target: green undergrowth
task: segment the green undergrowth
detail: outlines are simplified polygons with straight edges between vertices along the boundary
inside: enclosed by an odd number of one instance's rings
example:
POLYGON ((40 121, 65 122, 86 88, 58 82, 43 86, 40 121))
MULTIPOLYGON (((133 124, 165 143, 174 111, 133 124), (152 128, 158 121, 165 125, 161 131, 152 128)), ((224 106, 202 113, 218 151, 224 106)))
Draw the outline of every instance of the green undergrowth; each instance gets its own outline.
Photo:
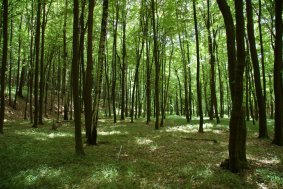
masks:
MULTIPOLYGON (((100 119, 98 146, 84 146, 86 155, 82 157, 76 156, 74 152, 74 127, 71 122, 63 122, 56 131, 51 130, 52 121, 46 121, 44 125, 36 129, 32 128, 30 122, 7 122, 4 129, 5 134, 0 136, 0 188, 124 188, 283 188, 283 167, 282 163, 283 153, 282 147, 271 145, 271 139, 257 140, 257 126, 248 122, 247 155, 250 168, 238 174, 234 174, 219 167, 221 161, 228 157, 228 137, 229 131, 228 127, 229 121, 225 119, 217 126, 213 121, 205 120, 204 133, 198 134, 198 119, 193 120, 188 125, 183 117, 168 116, 164 126, 158 130, 154 130, 154 122, 147 126, 144 119, 139 119, 132 123, 128 120, 114 124, 108 119, 100 119)), ((270 134, 272 137, 273 121, 268 122, 270 134)))

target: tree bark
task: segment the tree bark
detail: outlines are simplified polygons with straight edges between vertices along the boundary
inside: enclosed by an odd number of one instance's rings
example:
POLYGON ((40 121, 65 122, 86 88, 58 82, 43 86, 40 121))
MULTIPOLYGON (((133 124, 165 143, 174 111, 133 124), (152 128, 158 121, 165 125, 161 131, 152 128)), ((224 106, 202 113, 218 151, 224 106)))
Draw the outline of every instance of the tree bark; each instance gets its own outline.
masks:
POLYGON ((258 57, 256 48, 253 24, 253 18, 252 5, 251 0, 246 0, 246 4, 247 22, 247 30, 250 49, 253 66, 254 74, 255 85, 257 101, 258 104, 257 104, 259 112, 259 138, 267 138, 268 136, 267 130, 266 115, 265 104, 264 97, 262 93, 262 88, 260 78, 260 73, 258 57))
POLYGON ((118 27, 119 11, 119 6, 117 1, 116 4, 116 13, 115 20, 113 20, 113 24, 114 32, 113 40, 112 57, 112 92, 112 98, 113 122, 115 123, 117 122, 116 113, 116 80, 117 70, 116 72, 117 64, 117 31, 118 27))
POLYGON ((203 118, 202 101, 201 87, 200 78, 200 59, 199 46, 198 31, 198 27, 196 13, 196 8, 195 1, 193 1, 194 20, 195 34, 196 40, 196 44, 197 62, 197 91, 198 107, 198 111, 200 119, 199 124, 199 132, 202 133, 203 131, 203 118))
POLYGON ((266 77, 265 70, 265 62, 264 57, 265 59, 264 50, 263 44, 262 27, 261 23, 262 7, 261 0, 259 0, 259 5, 258 22, 259 31, 260 43, 261 59, 262 74, 263 80, 262 78, 263 84, 263 88, 264 104, 266 108, 266 80, 265 75, 266 77))
POLYGON ((8 0, 3 0, 3 40, 2 57, 1 76, 0 74, 1 82, 1 93, 0 120, 0 134, 3 134, 4 117, 5 111, 5 79, 7 62, 8 50, 8 9, 9 7, 8 0))
MULTIPOLYGON (((13 104, 13 108, 16 109, 16 106, 18 94, 19 84, 20 76, 20 72, 21 58, 21 54, 22 38, 20 34, 18 37, 18 58, 17 63, 18 61, 17 70, 17 74, 16 85, 16 89, 15 96, 13 104)), ((21 15, 19 29, 21 32, 22 28, 22 17, 21 15)))
POLYGON ((216 64, 215 57, 215 51, 214 46, 215 48, 214 40, 211 38, 213 37, 215 38, 214 32, 211 32, 211 28, 210 11, 210 0, 207 0, 207 21, 206 25, 208 32, 208 42, 210 58, 210 67, 211 65, 210 72, 211 70, 210 79, 210 92, 211 96, 210 107, 210 114, 208 115, 212 116, 209 118, 213 119, 215 116, 218 124, 220 123, 220 119, 219 119, 217 102, 215 80, 215 62, 216 64))
POLYGON ((124 3, 124 7, 122 11, 122 15, 123 19, 122 24, 122 30, 123 34, 122 41, 122 59, 121 78, 122 76, 121 81, 121 120, 124 120, 125 118, 125 108, 126 88, 126 54, 127 56, 126 47, 126 14, 127 16, 126 9, 126 3, 127 2, 123 1, 124 3))
MULTIPOLYGON (((44 55, 45 39, 45 35, 46 17, 46 10, 45 6, 46 4, 45 0, 42 0, 43 5, 42 3, 43 12, 41 28, 42 33, 41 36, 41 52, 40 69, 40 87, 39 104, 39 124, 43 125, 43 107, 44 89, 44 85, 45 81, 44 76, 45 75, 44 70, 44 55)), ((59 104, 58 105, 59 107, 59 104)))
POLYGON ((155 125, 155 129, 159 129, 159 115, 160 111, 159 102, 159 75, 160 69, 158 53, 158 46, 156 24, 155 16, 156 12, 155 2, 156 1, 152 0, 151 1, 152 20, 153 34, 154 47, 153 51, 155 67, 155 119, 156 117, 155 125))
POLYGON ((244 115, 243 102, 243 76, 245 65, 245 57, 244 34, 244 27, 243 4, 243 0, 234 0, 236 16, 236 30, 237 52, 237 63, 235 54, 236 50, 235 45, 231 47, 231 44, 235 44, 235 39, 234 24, 230 8, 225 0, 217 0, 218 5, 223 16, 225 24, 227 38, 226 42, 227 44, 228 58, 229 80, 231 92, 232 102, 232 109, 229 128, 230 128, 229 143, 229 160, 223 166, 233 172, 238 172, 246 167, 246 131, 244 115))
POLYGON ((274 85, 275 107, 275 118, 274 136, 273 143, 277 145, 282 146, 283 144, 283 128, 282 130, 283 122, 283 92, 282 83, 283 85, 282 76, 283 65, 282 60, 282 0, 275 0, 275 25, 276 35, 275 39, 274 60, 274 85))
POLYGON ((86 78, 84 86, 84 97, 85 117, 85 124, 87 141, 88 145, 93 143, 91 135, 91 130, 93 122, 92 117, 92 110, 93 112, 92 105, 92 97, 93 77, 93 60, 92 56, 93 44, 92 42, 93 38, 93 12, 96 1, 94 0, 89 0, 88 24, 87 48, 87 61, 86 78))
POLYGON ((92 144, 95 145, 97 144, 97 132, 98 118, 99 106, 99 102, 100 98, 102 81, 103 75, 103 70, 105 54, 105 45, 107 28, 108 10, 108 0, 103 0, 103 9, 101 25, 101 29, 99 46, 98 57, 98 62, 96 84, 93 108, 94 108, 93 113, 93 119, 92 138, 92 144))
POLYGON ((63 33, 63 75, 62 88, 62 92, 64 107, 64 120, 68 120, 68 112, 69 106, 68 108, 67 93, 67 58, 67 38, 66 34, 67 26, 67 14, 68 4, 68 0, 65 0, 65 11, 64 16, 63 33))
POLYGON ((73 94, 74 108, 74 112, 75 120, 74 118, 75 126, 75 150, 77 155, 84 155, 83 145, 82 144, 81 123, 81 115, 79 93, 79 79, 78 75, 79 67, 79 48, 78 50, 79 42, 79 2, 78 0, 74 0, 73 11, 74 14, 73 19, 73 52, 72 73, 72 84, 73 94))
POLYGON ((39 117, 39 106, 38 95, 39 71, 39 67, 40 61, 39 63, 40 49, 40 28, 41 24, 40 20, 41 14, 41 0, 38 0, 37 3, 37 14, 36 19, 37 19, 36 23, 36 27, 35 46, 35 69, 34 76, 35 74, 34 85, 34 108, 35 106, 34 113, 34 120, 33 127, 36 128, 38 127, 39 117))
POLYGON ((146 39, 146 74, 146 124, 150 124, 148 123, 152 120, 150 118, 151 116, 151 74, 150 57, 150 48, 149 33, 148 29, 149 21, 149 11, 147 7, 146 10, 146 21, 145 25, 146 39))

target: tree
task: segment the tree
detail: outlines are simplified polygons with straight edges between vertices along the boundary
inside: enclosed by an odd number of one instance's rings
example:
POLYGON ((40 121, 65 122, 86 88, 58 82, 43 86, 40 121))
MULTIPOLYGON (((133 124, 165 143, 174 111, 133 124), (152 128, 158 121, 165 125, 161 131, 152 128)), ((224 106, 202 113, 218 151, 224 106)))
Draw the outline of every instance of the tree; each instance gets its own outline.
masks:
POLYGON ((231 90, 232 104, 232 109, 229 127, 229 159, 221 165, 233 172, 237 172, 246 167, 246 129, 243 108, 243 76, 245 65, 245 57, 244 34, 244 28, 243 5, 243 0, 234 0, 236 16, 236 36, 235 34, 234 23, 230 8, 225 0, 217 0, 218 5, 224 19, 227 39, 226 41, 227 45, 228 57, 229 81, 231 90), (236 57, 235 39, 236 37, 237 44, 237 55, 236 57))
POLYGON ((121 120, 124 120, 125 118, 125 102, 126 82, 126 57, 127 53, 126 48, 126 20, 127 16, 126 5, 126 0, 123 1, 122 19, 122 54, 122 58, 121 75, 121 120))
POLYGON ((93 119, 92 138, 91 143, 92 145, 96 145, 97 143, 97 129, 98 121, 99 103, 102 85, 103 72, 105 53, 105 45, 107 28, 108 14, 108 0, 103 0, 103 9, 101 25, 100 39, 98 52, 98 56, 97 73, 96 80, 95 93, 93 105, 93 110, 94 108, 93 115, 93 119))
POLYGON ((81 112, 80 108, 79 89, 79 79, 78 75, 79 65, 79 48, 78 50, 79 42, 79 2, 78 0, 74 0, 73 11, 74 15, 73 16, 73 51, 72 72, 72 87, 73 93, 74 109, 74 113, 75 119, 74 117, 75 129, 75 150, 77 155, 84 155, 83 144, 82 146, 81 126, 81 112))
POLYGON ((2 51, 3 49, 2 56, 1 75, 0 74, 1 84, 1 95, 0 114, 0 134, 3 134, 4 115, 5 113, 5 81, 7 61, 8 51, 8 6, 9 8, 8 0, 3 0, 3 46, 2 51))
POLYGON ((154 0, 151 0, 151 7, 152 19, 153 35, 154 47, 153 52, 155 68, 155 119, 156 117, 155 125, 155 129, 159 129, 159 115, 160 111, 159 102, 159 82, 160 66, 158 54, 158 44, 156 26, 156 22, 155 18, 156 10, 155 4, 156 5, 154 0))
POLYGON ((96 1, 97 0, 89 0, 88 22, 87 51, 87 63, 86 74, 86 78, 84 86, 84 97, 85 117, 85 123, 87 142, 88 144, 92 144, 91 130, 93 125, 93 121, 92 110, 93 112, 92 103, 92 98, 93 78, 93 59, 92 55, 93 47, 93 12, 96 1))
POLYGON ((196 43, 197 61, 197 91, 198 109, 198 113, 200 118, 199 125, 199 132, 202 133, 203 131, 203 118, 202 101, 201 87, 200 78, 200 60, 199 45, 198 30, 198 26, 196 13, 196 9, 195 0, 193 2, 194 19, 195 33, 196 39, 196 43))
POLYGON ((282 128, 283 124, 283 88, 282 73, 283 69, 282 56, 282 6, 282 0, 275 0, 275 25, 276 35, 275 39, 274 60, 274 85, 275 107, 275 119, 274 136, 273 143, 277 145, 282 146, 283 144, 283 132, 282 128))
POLYGON ((64 101, 64 120, 68 120, 68 111, 69 105, 68 107, 67 92, 67 73, 67 35, 66 37, 67 29, 67 14, 68 4, 68 0, 65 0, 65 9, 64 16, 63 33, 63 73, 62 90, 64 101))
POLYGON ((35 74, 34 84, 34 108, 35 106, 34 113, 34 120, 33 127, 36 128, 38 127, 39 117, 39 106, 38 95, 39 71, 39 67, 40 45, 40 32, 41 20, 40 22, 41 14, 41 0, 38 0, 37 3, 37 8, 36 25, 35 44, 35 69, 34 76, 35 74))
POLYGON ((212 22, 210 18, 210 0, 207 0, 207 18, 206 25, 208 32, 208 42, 210 58, 211 73, 210 77, 210 92, 211 96, 210 105, 210 112, 209 114, 211 121, 215 115, 217 120, 217 124, 220 123, 220 119, 219 119, 217 103, 215 77, 215 62, 216 64, 215 56, 215 52, 214 48, 215 46, 212 36, 215 38, 216 32, 212 32, 211 33, 211 28, 212 22), (213 33, 213 35, 211 34, 213 33))
POLYGON ((262 93, 262 90, 260 78, 260 73, 258 57, 256 47, 254 34, 254 30, 252 6, 251 0, 246 0, 246 4, 247 22, 247 31, 251 55, 253 65, 254 75, 256 93, 258 109, 259 111, 259 138, 266 138, 268 137, 266 121, 266 114, 264 97, 262 93))
POLYGON ((112 93, 112 99, 113 117, 113 122, 115 123, 117 122, 116 110, 116 86, 117 70, 116 72, 117 64, 117 55, 118 57, 117 48, 117 32, 118 28, 119 14, 119 5, 117 0, 115 7, 116 7, 116 15, 114 20, 113 18, 113 23, 114 33, 113 40, 112 57, 112 93))
POLYGON ((146 47, 146 83, 146 124, 149 124, 151 115, 151 73, 150 56, 150 49, 149 32, 149 21, 150 23, 149 13, 150 11, 147 5, 146 6, 146 19, 144 28, 146 35, 146 39, 145 43, 146 47))

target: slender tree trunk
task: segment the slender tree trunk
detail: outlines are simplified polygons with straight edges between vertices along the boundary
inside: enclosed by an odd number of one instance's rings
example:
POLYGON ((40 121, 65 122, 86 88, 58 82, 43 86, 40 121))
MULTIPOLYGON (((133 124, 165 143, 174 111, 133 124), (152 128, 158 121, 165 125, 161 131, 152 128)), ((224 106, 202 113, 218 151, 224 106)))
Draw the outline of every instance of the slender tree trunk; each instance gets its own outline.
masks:
POLYGON ((195 30, 196 42, 197 61, 197 91, 198 107, 198 111, 200 119, 199 124, 199 132, 202 133, 203 131, 203 118, 202 101, 201 87, 200 78, 200 59, 199 46, 198 31, 198 27, 196 13, 196 8, 195 1, 193 1, 194 19, 195 30))
MULTIPOLYGON (((249 56, 249 50, 247 50, 246 55, 246 66, 247 64, 246 69, 245 75, 246 85, 245 84, 246 92, 246 103, 245 101, 246 105, 246 111, 245 109, 246 116, 246 120, 249 121, 250 119, 249 108, 250 108, 249 104, 250 96, 250 91, 249 84, 250 86, 249 79, 250 81, 249 76, 250 72, 249 67, 249 61, 250 63, 249 56)), ((248 46, 247 47, 248 49, 248 46)))
POLYGON ((219 120, 217 101, 216 93, 215 74, 215 62, 216 64, 215 57, 215 49, 214 39, 211 38, 214 37, 215 39, 216 33, 215 35, 213 31, 211 33, 211 29, 210 10, 210 0, 207 0, 207 24, 206 24, 208 32, 208 42, 210 58, 210 62, 211 70, 210 68, 211 73, 210 77, 210 86, 211 102, 210 111, 210 115, 212 119, 216 116, 217 124, 221 123, 220 122, 220 118, 219 120))
POLYGON ((61 85, 61 63, 60 48, 59 51, 58 59, 57 63, 58 61, 57 74, 57 84, 56 82, 57 87, 56 85, 57 91, 57 122, 59 122, 60 116, 60 106, 61 108, 60 101, 61 85))
POLYGON ((265 59, 264 50, 263 44, 262 27, 261 23, 262 7, 261 0, 257 1, 259 2, 259 6, 258 21, 259 31, 260 43, 261 59, 261 65, 263 86, 264 105, 266 108, 266 80, 265 75, 266 77, 265 70, 265 62, 264 57, 265 59))
MULTIPOLYGON (((18 61, 17 69, 17 73, 16 86, 15 99, 14 97, 13 107, 14 109, 18 108, 16 106, 18 94, 19 84, 20 76, 20 72, 21 58, 21 54, 22 38, 20 34, 18 37, 18 58, 17 63, 18 61)), ((19 29, 21 32, 22 28, 22 16, 21 14, 19 29)))
POLYGON ((114 35, 112 53, 112 92, 112 99, 113 117, 113 122, 115 123, 117 122, 116 113, 116 80, 117 70, 116 72, 117 64, 117 31, 118 27, 119 11, 119 6, 117 1, 116 3, 116 13, 115 20, 113 20, 114 35))
POLYGON ((79 80, 78 76, 79 64, 79 48, 78 50, 79 42, 79 2, 78 0, 74 0, 73 11, 74 14, 73 19, 73 52, 72 73, 72 85, 73 95, 74 107, 74 111, 75 121, 74 119, 75 125, 75 150, 77 155, 84 155, 83 145, 82 144, 81 123, 81 113, 79 97, 79 80))
POLYGON ((146 10, 146 18, 145 31, 147 36, 146 39, 146 74, 147 77, 146 82, 146 114, 147 116, 146 121, 147 119, 146 124, 150 124, 148 123, 152 120, 150 119, 151 115, 151 73, 150 56, 150 46, 149 37, 148 24, 149 24, 148 7, 146 10))
POLYGON ((187 42, 187 53, 188 69, 188 83, 189 87, 187 88, 189 88, 188 95, 189 113, 189 120, 193 119, 192 118, 192 89, 191 84, 192 86, 191 74, 191 70, 190 63, 191 65, 190 57, 190 53, 189 42, 187 42))
POLYGON ((64 120, 68 120, 68 112, 69 106, 68 108, 67 93, 67 58, 67 38, 66 34, 67 26, 67 14, 68 4, 68 0, 65 0, 65 8, 63 30, 63 74, 62 91, 64 107, 64 120))
POLYGON ((274 136, 273 143, 277 145, 282 146, 283 144, 283 128, 282 130, 283 122, 283 92, 282 83, 283 85, 282 76, 283 65, 282 60, 282 5, 282 0, 275 0, 275 25, 276 35, 275 39, 274 62, 274 85, 275 107, 275 119, 274 136))
POLYGON ((123 5, 124 7, 122 11, 122 15, 123 19, 122 24, 122 30, 123 34, 122 41, 122 59, 121 78, 122 76, 121 81, 121 120, 124 120, 125 118, 125 106, 126 82, 126 47, 126 14, 127 16, 126 9, 126 3, 127 2, 123 1, 124 4, 123 5))
POLYGON ((87 63, 86 76, 84 92, 84 97, 85 117, 85 124, 87 141, 88 145, 93 143, 91 135, 91 130, 93 125, 92 114, 93 109, 92 106, 92 98, 93 78, 93 59, 92 55, 93 45, 92 40, 93 42, 93 12, 96 1, 97 0, 89 0, 88 24, 87 47, 87 63))
POLYGON ((160 69, 158 53, 158 47, 156 23, 155 17, 156 11, 155 2, 156 1, 152 0, 151 1, 152 20, 153 34, 154 47, 153 51, 155 67, 155 119, 156 117, 155 125, 155 129, 159 129, 159 114, 160 110, 159 103, 159 75, 160 69))
POLYGON ((136 89, 138 86, 138 82, 139 68, 144 45, 144 41, 142 38, 141 45, 143 46, 139 47, 140 39, 137 41, 139 41, 137 45, 138 45, 136 52, 137 60, 135 71, 133 87, 132 92, 132 100, 131 113, 130 117, 131 115, 131 123, 133 123, 134 109, 135 95, 136 89))
POLYGON ((30 40, 29 53, 30 51, 29 58, 30 66, 29 87, 29 92, 30 96, 29 101, 29 109, 30 121, 32 124, 33 120, 33 94, 32 96, 33 90, 34 72, 34 50, 33 46, 34 40, 34 27, 33 23, 34 17, 34 0, 32 0, 31 7, 32 7, 31 18, 31 24, 29 29, 30 31, 30 40))
POLYGON ((274 105, 273 92, 272 77, 272 76, 270 73, 268 77, 269 77, 269 85, 270 93, 269 91, 270 99, 270 119, 273 119, 274 117, 274 105))
POLYGON ((99 103, 101 91, 102 78, 104 62, 105 54, 105 49, 106 33, 107 29, 108 11, 108 0, 103 0, 103 9, 101 25, 101 29, 99 46, 98 57, 98 64, 96 84, 94 100, 93 109, 94 107, 93 116, 93 120, 92 137, 93 145, 96 145, 97 143, 97 129, 98 121, 99 103))
POLYGON ((258 104, 257 104, 259 112, 259 138, 267 138, 268 136, 267 129, 266 116, 265 103, 264 96, 262 93, 262 89, 261 85, 260 76, 259 62, 258 60, 256 47, 255 40, 253 24, 253 18, 252 5, 251 0, 246 0, 247 25, 248 35, 248 36, 250 47, 251 56, 254 70, 254 75, 256 94, 257 100, 258 104))
MULTIPOLYGON (((86 0, 82 0, 81 3, 81 12, 79 20, 80 28, 79 28, 80 33, 79 46, 79 55, 80 59, 79 66, 79 98, 82 99, 84 87, 85 75, 85 58, 84 54, 85 50, 85 34, 86 32, 84 18, 85 12, 86 0)), ((84 109, 84 105, 83 100, 80 100, 80 107, 82 113, 84 109)))
POLYGON ((8 0, 3 0, 3 41, 2 56, 1 75, 0 74, 1 82, 1 93, 0 120, 0 134, 3 134, 4 116, 5 112, 5 79, 7 62, 8 50, 8 9, 9 7, 8 0))
POLYGON ((218 45, 216 43, 216 39, 214 43, 215 45, 216 54, 216 58, 218 73, 219 84, 220 96, 220 118, 223 118, 224 116, 224 90, 224 86, 222 78, 223 77, 222 72, 223 67, 221 66, 221 62, 219 60, 218 55, 219 57, 218 49, 218 45))
MULTIPOLYGON (((18 89, 18 96, 21 98, 25 97, 23 95, 23 88, 25 83, 26 77, 26 66, 24 66, 26 65, 22 66, 22 68, 20 76, 20 81, 18 89)), ((24 58, 24 63, 26 60, 26 58, 24 58)))
MULTIPOLYGON (((12 66, 13 62, 12 51, 11 49, 10 52, 9 59, 10 57, 9 64, 9 106, 13 107, 12 106, 12 66)), ((10 21, 10 45, 12 48, 13 36, 13 18, 11 18, 10 21)))
MULTIPOLYGON (((40 69, 40 88, 39 105, 39 124, 43 125, 43 107, 44 89, 44 85, 45 81, 44 76, 45 75, 44 70, 44 56, 45 38, 45 33, 46 19, 46 10, 45 6, 46 4, 45 0, 42 0, 42 5, 43 11, 41 29, 42 33, 41 34, 41 52, 40 69)), ((58 105, 59 107, 59 104, 58 105)))
MULTIPOLYGON (((174 44, 172 44, 172 47, 169 59, 168 77, 166 82, 165 93, 164 99, 162 112, 162 116, 161 120, 162 124, 161 124, 163 127, 163 123, 165 118, 165 113, 167 107, 169 107, 165 105, 167 105, 168 97, 169 86, 170 82, 171 72, 172 59, 174 51, 174 44)), ((164 72, 165 74, 165 71, 164 72)))
POLYGON ((36 18, 37 18, 36 24, 36 28, 35 45, 35 71, 34 90, 34 108, 35 106, 34 113, 34 120, 33 127, 36 128, 38 127, 39 117, 39 106, 38 95, 39 71, 39 67, 40 45, 40 28, 41 24, 40 20, 41 14, 41 0, 38 0, 37 3, 37 14, 36 18))
POLYGON ((180 34, 178 34, 180 46, 182 58, 183 71, 184 79, 184 83, 185 99, 185 107, 184 111, 186 118, 187 124, 190 120, 189 116, 189 112, 188 103, 189 105, 188 98, 188 79, 187 66, 186 62, 184 46, 182 41, 181 38, 180 34))

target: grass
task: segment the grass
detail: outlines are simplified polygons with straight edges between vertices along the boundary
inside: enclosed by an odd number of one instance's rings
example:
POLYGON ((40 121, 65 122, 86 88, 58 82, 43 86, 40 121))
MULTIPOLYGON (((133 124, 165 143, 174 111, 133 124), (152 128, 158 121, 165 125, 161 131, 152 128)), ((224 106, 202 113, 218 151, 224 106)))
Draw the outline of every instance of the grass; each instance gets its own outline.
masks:
MULTIPOLYGON (((108 119, 101 120, 99 130, 99 146, 85 146, 86 157, 77 157, 74 152, 74 126, 70 123, 64 123, 55 131, 51 130, 51 121, 37 129, 32 129, 29 122, 7 122, 4 130, 5 134, 0 136, 0 188, 134 188, 283 188, 283 182, 283 151, 282 147, 272 145, 269 139, 261 140, 257 139, 257 127, 248 123, 247 156, 249 160, 250 168, 238 174, 234 174, 220 168, 219 164, 228 156, 228 120, 222 120, 221 124, 217 125, 207 119, 204 127, 205 133, 201 134, 197 133, 198 121, 194 119, 190 124, 186 124, 184 117, 169 116, 164 127, 159 130, 154 130, 153 124, 149 126, 145 125, 145 120, 140 119, 133 123, 127 121, 114 124, 108 119), (217 143, 204 140, 186 140, 186 138, 195 139, 206 139, 217 140, 217 143)), ((271 132, 273 122, 268 122, 271 132)))

